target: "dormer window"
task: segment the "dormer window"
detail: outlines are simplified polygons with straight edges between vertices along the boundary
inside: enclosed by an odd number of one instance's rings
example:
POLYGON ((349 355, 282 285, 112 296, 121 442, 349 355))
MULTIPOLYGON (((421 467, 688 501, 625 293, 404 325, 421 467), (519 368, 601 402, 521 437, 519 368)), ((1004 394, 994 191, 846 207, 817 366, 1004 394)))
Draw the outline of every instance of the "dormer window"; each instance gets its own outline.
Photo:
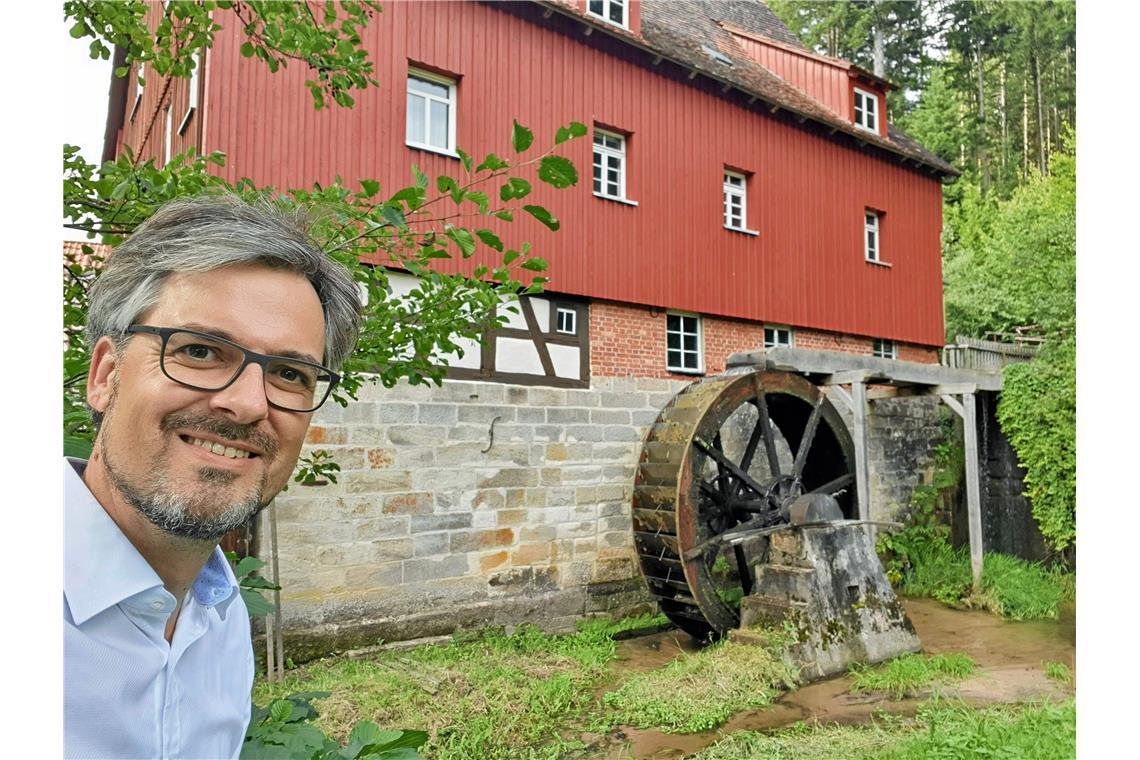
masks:
POLYGON ((854 88, 854 126, 873 132, 878 133, 878 95, 858 88, 854 88))
POLYGON ((597 17, 608 23, 624 28, 628 28, 628 22, 626 12, 626 0, 588 0, 587 9, 589 15, 597 17))

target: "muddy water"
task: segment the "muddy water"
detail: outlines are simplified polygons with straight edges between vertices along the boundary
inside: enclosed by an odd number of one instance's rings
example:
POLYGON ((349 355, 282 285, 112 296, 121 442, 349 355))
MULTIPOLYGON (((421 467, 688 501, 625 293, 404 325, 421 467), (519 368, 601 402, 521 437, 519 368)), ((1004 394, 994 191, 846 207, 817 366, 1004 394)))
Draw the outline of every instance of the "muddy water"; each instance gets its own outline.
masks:
MULTIPOLYGON (((954 687, 953 694, 976 704, 1025 700, 1072 693, 1044 676, 1043 662, 1064 662, 1075 674, 1075 616, 1070 608, 1059 621, 1035 622, 1010 622, 987 612, 955 610, 928 599, 904 599, 905 608, 928 654, 958 652, 968 654, 978 665, 975 675, 954 687)), ((775 729, 800 721, 848 724, 864 723, 879 711, 909 716, 929 694, 919 694, 915 699, 889 700, 882 695, 851 694, 849 678, 842 677, 810 684, 784 696, 768 708, 739 714, 718 730, 684 736, 628 727, 594 744, 589 756, 611 760, 671 760, 692 754, 735 731, 775 729)), ((683 652, 696 651, 692 641, 683 633, 671 631, 621 642, 615 670, 620 674, 658 669, 683 652)))

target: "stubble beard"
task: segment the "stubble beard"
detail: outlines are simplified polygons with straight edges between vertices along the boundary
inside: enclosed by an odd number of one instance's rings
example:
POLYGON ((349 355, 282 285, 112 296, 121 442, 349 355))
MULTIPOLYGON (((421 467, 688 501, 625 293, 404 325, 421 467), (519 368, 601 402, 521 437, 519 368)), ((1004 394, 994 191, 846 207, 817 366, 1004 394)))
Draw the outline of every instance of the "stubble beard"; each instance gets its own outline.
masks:
MULTIPOLYGON (((240 476, 230 471, 206 466, 198 469, 196 482, 173 478, 169 469, 169 444, 157 453, 148 474, 135 479, 128 478, 111 458, 105 432, 100 438, 100 451, 108 478, 125 500, 152 524, 167 535, 187 540, 216 542, 228 532, 244 525, 260 512, 277 493, 269 493, 267 468, 245 496, 230 494, 230 485, 240 476)), ((162 419, 160 428, 165 435, 174 436, 173 430, 209 432, 229 440, 255 443, 268 462, 277 454, 277 441, 253 427, 203 415, 187 415, 172 413, 162 419)), ((114 404, 113 393, 107 411, 107 422, 114 404)))

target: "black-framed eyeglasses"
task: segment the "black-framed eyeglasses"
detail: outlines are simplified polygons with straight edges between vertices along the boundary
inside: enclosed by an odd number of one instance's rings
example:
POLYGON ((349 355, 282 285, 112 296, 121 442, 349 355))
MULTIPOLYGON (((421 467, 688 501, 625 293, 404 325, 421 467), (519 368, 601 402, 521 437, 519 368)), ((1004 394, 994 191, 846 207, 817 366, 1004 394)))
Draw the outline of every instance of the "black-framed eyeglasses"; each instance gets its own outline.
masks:
POLYGON ((125 331, 129 334, 145 333, 159 336, 162 340, 160 364, 163 373, 174 382, 196 390, 219 391, 231 385, 251 363, 262 367, 266 399, 270 406, 284 411, 313 412, 324 403, 341 376, 324 366, 295 358, 260 354, 218 336, 181 328, 163 328, 144 325, 132 325, 125 331))

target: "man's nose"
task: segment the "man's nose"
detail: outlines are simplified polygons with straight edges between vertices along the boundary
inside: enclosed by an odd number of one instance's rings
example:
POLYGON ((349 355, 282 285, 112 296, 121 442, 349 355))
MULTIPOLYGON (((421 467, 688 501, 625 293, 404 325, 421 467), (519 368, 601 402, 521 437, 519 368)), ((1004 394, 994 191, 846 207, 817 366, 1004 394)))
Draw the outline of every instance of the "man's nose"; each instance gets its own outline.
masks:
POLYGON ((251 362, 240 371, 238 377, 227 387, 211 394, 210 404, 211 408, 228 413, 237 423, 248 424, 267 417, 269 408, 265 391, 263 367, 251 362))

